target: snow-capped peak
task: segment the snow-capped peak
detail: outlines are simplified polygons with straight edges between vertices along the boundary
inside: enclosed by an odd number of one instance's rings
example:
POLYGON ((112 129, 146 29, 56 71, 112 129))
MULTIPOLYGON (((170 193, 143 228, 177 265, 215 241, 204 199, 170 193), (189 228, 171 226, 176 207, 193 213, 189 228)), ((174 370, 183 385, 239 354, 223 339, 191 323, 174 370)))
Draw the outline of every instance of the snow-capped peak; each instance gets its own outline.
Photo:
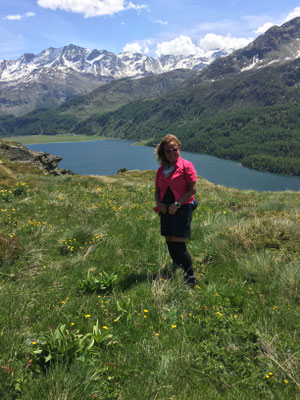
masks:
POLYGON ((190 55, 191 56, 183 56, 163 55, 157 59, 151 57, 140 53, 122 52, 117 55, 106 50, 88 49, 71 44, 60 48, 49 47, 36 55, 32 54, 25 54, 16 60, 4 60, 0 62, 0 82, 12 82, 22 80, 29 81, 37 78, 39 74, 49 69, 57 71, 74 71, 84 74, 92 74, 96 77, 100 78, 104 76, 111 79, 117 79, 127 77, 137 78, 150 74, 156 74, 170 71, 179 68, 183 68, 199 70, 223 54, 214 51, 210 54, 206 54, 202 57, 190 55), (34 78, 32 74, 34 70, 34 78))

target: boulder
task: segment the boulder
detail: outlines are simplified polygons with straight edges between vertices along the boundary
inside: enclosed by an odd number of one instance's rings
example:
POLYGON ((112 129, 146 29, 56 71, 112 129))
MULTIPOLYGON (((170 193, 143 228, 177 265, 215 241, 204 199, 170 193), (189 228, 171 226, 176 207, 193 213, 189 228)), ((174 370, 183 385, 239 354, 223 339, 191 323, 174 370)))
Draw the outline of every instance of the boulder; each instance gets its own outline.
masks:
POLYGON ((62 159, 62 157, 49 154, 45 152, 39 152, 30 150, 18 143, 0 139, 0 156, 4 157, 9 160, 13 162, 20 163, 29 163, 39 168, 44 170, 50 174, 54 175, 58 175, 73 174, 71 171, 57 168, 59 163, 62 159))

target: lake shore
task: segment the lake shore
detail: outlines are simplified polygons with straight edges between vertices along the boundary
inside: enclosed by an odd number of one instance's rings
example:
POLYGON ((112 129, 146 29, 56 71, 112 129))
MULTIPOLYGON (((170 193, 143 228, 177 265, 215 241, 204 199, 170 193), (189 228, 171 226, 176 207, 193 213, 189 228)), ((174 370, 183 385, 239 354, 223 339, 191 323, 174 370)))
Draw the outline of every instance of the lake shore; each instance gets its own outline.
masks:
MULTIPOLYGON (((27 136, 15 136, 3 138, 7 140, 17 142, 23 145, 41 144, 48 143, 81 142, 87 141, 110 140, 123 140, 119 138, 114 138, 95 135, 29 135, 27 136)), ((138 140, 132 144, 135 146, 145 146, 149 140, 138 140)))
MULTIPOLYGON (((126 140, 95 135, 73 135, 37 135, 6 137, 5 139, 20 143, 25 146, 48 146, 48 144, 51 148, 43 147, 31 148, 31 150, 40 151, 59 155, 63 157, 64 168, 72 170, 84 175, 98 174, 99 168, 99 156, 101 153, 102 167, 106 170, 100 174, 112 174, 122 168, 131 169, 156 169, 158 164, 152 164, 154 149, 145 145, 145 141, 126 140), (111 148, 111 141, 118 146, 117 143, 130 144, 130 147, 122 148, 121 153, 114 161, 118 164, 112 171, 107 169, 111 164, 111 150, 116 154, 116 149, 111 148), (53 144, 58 146, 68 143, 75 146, 77 142, 82 144, 79 149, 73 148, 72 151, 79 152, 80 156, 75 158, 64 146, 63 149, 52 148, 53 144), (95 153, 94 144, 92 149, 85 149, 89 142, 98 142, 100 146, 95 153), (81 154, 83 150, 85 154, 89 153, 89 157, 88 165, 84 166, 81 154), (143 148, 146 153, 141 157, 133 151, 133 148, 143 148), (82 165, 78 165, 78 159, 80 159, 82 165), (93 160, 96 160, 95 165, 93 165, 93 160), (136 159, 136 163, 131 162, 136 159), (86 145, 82 145, 85 141, 86 145)), ((237 187, 240 189, 250 189, 262 191, 294 190, 298 191, 300 187, 298 182, 299 178, 296 176, 285 176, 268 172, 258 171, 244 167, 240 164, 233 161, 221 159, 216 157, 205 154, 187 152, 186 157, 194 163, 205 178, 212 182, 230 187, 237 187), (220 180, 220 171, 223 171, 221 175, 225 178, 220 180), (278 182, 279 177, 282 177, 282 184, 278 182)))
POLYGON ((39 144, 48 143, 74 142, 89 141, 102 140, 106 140, 108 139, 113 140, 111 138, 95 135, 52 135, 31 135, 27 136, 16 136, 4 138, 4 139, 20 143, 23 145, 39 144))
MULTIPOLYGON (((63 158, 59 167, 64 168, 83 175, 111 175, 123 168, 130 170, 156 170, 158 166, 154 153, 154 148, 146 146, 133 146, 134 141, 111 139, 107 140, 100 140, 63 143, 45 143, 41 144, 27 145, 30 150, 40 151, 61 156, 63 158)), ((225 160, 208 155, 196 153, 191 153, 182 151, 182 157, 192 162, 200 175, 211 182, 229 187, 235 187, 240 189, 266 191, 299 190, 300 186, 300 178, 296 177, 289 177, 256 171, 241 166, 235 161, 225 160)))

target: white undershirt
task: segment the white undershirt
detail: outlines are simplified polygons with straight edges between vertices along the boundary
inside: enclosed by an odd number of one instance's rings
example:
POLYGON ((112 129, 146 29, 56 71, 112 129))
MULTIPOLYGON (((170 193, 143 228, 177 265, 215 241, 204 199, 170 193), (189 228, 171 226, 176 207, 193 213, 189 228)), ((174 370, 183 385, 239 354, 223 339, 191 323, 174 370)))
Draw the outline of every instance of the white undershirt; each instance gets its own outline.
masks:
POLYGON ((175 167, 174 163, 173 165, 169 166, 165 166, 165 168, 163 170, 164 176, 167 178, 171 175, 175 167))

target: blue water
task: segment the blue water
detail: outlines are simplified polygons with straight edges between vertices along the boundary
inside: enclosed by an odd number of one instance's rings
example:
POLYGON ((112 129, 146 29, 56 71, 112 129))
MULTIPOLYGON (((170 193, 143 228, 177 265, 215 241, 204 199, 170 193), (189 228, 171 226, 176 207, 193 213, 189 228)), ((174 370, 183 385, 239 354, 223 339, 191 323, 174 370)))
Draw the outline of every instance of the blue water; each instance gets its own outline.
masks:
MULTIPOLYGON (((37 151, 42 151, 63 157, 58 168, 65 168, 77 173, 87 175, 106 175, 115 174, 119 169, 124 168, 128 170, 137 169, 142 170, 157 169, 158 165, 154 156, 154 148, 143 146, 134 146, 131 141, 115 140, 97 140, 99 141, 53 143, 29 145, 25 147, 37 151)), ((198 174, 202 176, 211 182, 229 187, 235 187, 241 189, 252 189, 260 191, 277 191, 292 190, 296 191, 300 190, 300 177, 295 177, 285 176, 257 171, 240 166, 237 162, 226 160, 203 154, 185 152, 181 152, 181 156, 193 162, 198 174)))

